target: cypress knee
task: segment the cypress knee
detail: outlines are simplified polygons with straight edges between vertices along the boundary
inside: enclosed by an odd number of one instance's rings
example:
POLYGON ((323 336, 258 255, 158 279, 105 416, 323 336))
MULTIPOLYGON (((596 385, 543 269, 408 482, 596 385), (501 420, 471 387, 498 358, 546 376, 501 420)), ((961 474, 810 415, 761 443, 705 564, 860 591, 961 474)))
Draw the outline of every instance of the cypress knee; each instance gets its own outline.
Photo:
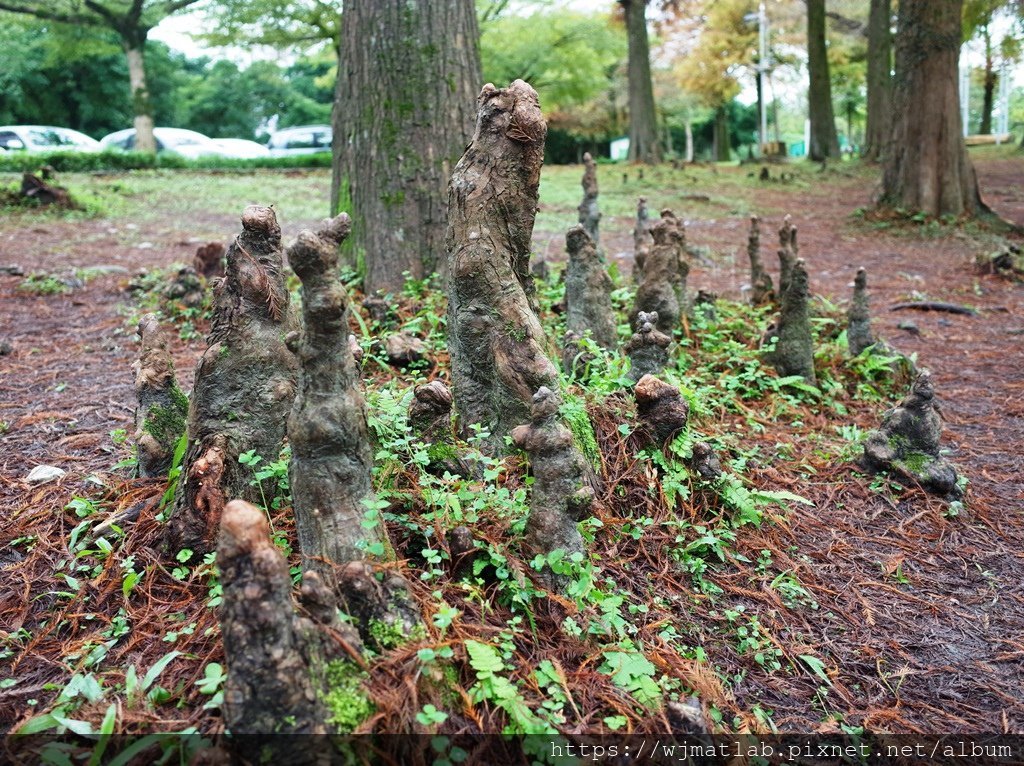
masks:
POLYGON ((760 257, 760 219, 756 216, 751 216, 747 250, 750 265, 751 281, 751 303, 755 306, 767 305, 775 302, 775 295, 771 277, 764 267, 760 257))
POLYGON ((536 297, 529 262, 546 128, 535 90, 519 79, 503 90, 485 84, 478 100, 478 118, 473 140, 454 170, 449 187, 449 208, 446 240, 449 279, 448 344, 451 360, 453 392, 461 432, 469 436, 471 424, 481 424, 490 434, 487 445, 492 452, 500 452, 511 429, 529 418, 532 393, 542 386, 558 388, 558 370, 545 353, 544 332, 536 314, 536 297))
POLYGON ((781 309, 777 327, 774 334, 777 340, 774 350, 766 357, 781 376, 799 375, 812 385, 816 383, 814 367, 814 347, 809 315, 809 292, 808 277, 803 259, 797 259, 791 269, 786 289, 781 298, 781 309))
POLYGON ((780 245, 778 252, 778 256, 780 263, 779 296, 781 301, 787 290, 791 273, 798 256, 797 233, 796 227, 792 224, 790 215, 786 215, 782 226, 778 232, 780 245))
POLYGON ((277 491, 271 478, 262 489, 253 479, 253 470, 239 462, 239 456, 249 451, 267 461, 276 460, 282 447, 287 418, 294 397, 297 361, 283 339, 297 325, 289 310, 289 297, 283 273, 280 229, 272 208, 249 206, 242 215, 243 230, 227 250, 225 276, 215 291, 212 327, 207 348, 197 366, 187 425, 189 442, 167 538, 173 552, 185 547, 201 553, 212 549, 226 499, 240 498, 255 503, 277 491))
POLYGON ((582 226, 578 225, 568 230, 566 241, 569 258, 566 274, 566 329, 582 337, 589 329, 592 340, 605 349, 613 348, 616 342, 616 323, 611 301, 612 282, 598 254, 595 244, 582 226))
POLYGON ((681 223, 668 210, 650 229, 654 244, 647 255, 644 265, 642 281, 637 291, 634 307, 634 317, 641 312, 657 313, 657 329, 670 336, 680 324, 681 314, 681 297, 685 292, 685 284, 689 266, 683 255, 685 245, 684 232, 681 223))
POLYGON ((585 169, 581 183, 584 194, 582 201, 578 208, 578 220, 593 242, 596 249, 599 243, 599 223, 601 216, 598 204, 598 188, 596 164, 588 151, 583 157, 585 169))
POLYGON ((137 401, 134 438, 137 448, 137 473, 141 477, 165 476, 170 468, 174 451, 185 429, 189 400, 177 385, 168 337, 153 314, 146 314, 139 323, 138 329, 142 342, 139 358, 132 366, 135 377, 135 389, 137 401))
POLYGON ((851 356, 857 356, 867 348, 876 343, 870 328, 869 298, 867 293, 866 272, 864 268, 859 268, 855 277, 853 297, 847 316, 848 320, 847 335, 848 349, 851 356))

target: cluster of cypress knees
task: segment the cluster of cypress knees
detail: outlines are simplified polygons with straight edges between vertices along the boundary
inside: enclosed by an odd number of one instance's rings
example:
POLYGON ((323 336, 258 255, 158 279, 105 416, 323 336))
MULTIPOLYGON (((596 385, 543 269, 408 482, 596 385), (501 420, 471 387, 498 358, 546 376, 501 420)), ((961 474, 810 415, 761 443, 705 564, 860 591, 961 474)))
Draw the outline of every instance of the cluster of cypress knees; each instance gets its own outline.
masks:
MULTIPOLYGON (((142 476, 166 475, 183 426, 188 440, 167 529, 168 550, 216 551, 224 593, 220 616, 228 669, 223 709, 231 732, 328 732, 330 716, 325 702, 331 661, 357 658, 367 645, 379 649, 384 635, 416 636, 422 620, 407 583, 393 568, 368 561, 367 548, 390 550, 383 523, 363 524, 372 500, 372 450, 359 367, 349 329, 349 296, 339 277, 338 251, 352 224, 344 213, 299 236, 285 251, 273 209, 254 206, 244 210, 241 232, 226 250, 224 276, 214 282, 213 324, 187 400, 176 383, 167 338, 151 314, 140 322, 142 350, 136 365, 138 467, 142 476), (271 539, 265 513, 255 506, 265 491, 238 458, 245 453, 277 457, 286 439, 291 449, 290 488, 304 576, 295 607, 287 562, 271 539), (301 314, 289 303, 283 256, 302 283, 301 314)), ((473 471, 458 454, 455 430, 467 437, 472 423, 482 426, 483 449, 499 455, 510 442, 527 454, 534 479, 522 549, 528 555, 586 551, 576 523, 591 513, 600 479, 560 416, 560 375, 539 320, 530 250, 546 128, 534 89, 518 80, 502 90, 488 84, 479 95, 477 132, 450 179, 447 238, 448 324, 452 389, 439 380, 416 387, 409 414, 411 429, 432 448, 433 471, 473 471)), ((651 444, 663 445, 687 425, 688 406, 678 389, 657 378, 670 359, 673 334, 688 310, 713 310, 714 297, 703 293, 690 309, 685 284, 689 269, 684 223, 667 209, 653 223, 641 198, 634 232, 637 290, 632 319, 635 331, 623 349, 630 359, 639 434, 651 444)), ((568 230, 563 369, 575 375, 589 362, 585 338, 610 351, 618 345, 609 278, 599 246, 596 166, 587 154, 579 225, 568 230)), ((864 463, 944 493, 955 491, 956 475, 937 450, 941 424, 928 372, 920 372, 910 394, 866 441, 864 463)), ((756 217, 750 227, 751 300, 758 304, 778 302, 780 310, 767 360, 783 375, 799 375, 815 383, 807 269, 797 254, 796 229, 787 218, 779 232, 781 277, 777 294, 759 256, 760 226, 756 217)), ((849 315, 850 354, 878 345, 869 328, 865 273, 860 270, 849 315)), ((720 476, 722 467, 708 444, 694 446, 692 467, 707 480, 720 476)), ((473 553, 472 530, 460 526, 448 537, 453 561, 473 553)), ((563 590, 567 578, 546 568, 536 575, 542 588, 563 590)), ((238 737, 236 747, 254 746, 238 737)))

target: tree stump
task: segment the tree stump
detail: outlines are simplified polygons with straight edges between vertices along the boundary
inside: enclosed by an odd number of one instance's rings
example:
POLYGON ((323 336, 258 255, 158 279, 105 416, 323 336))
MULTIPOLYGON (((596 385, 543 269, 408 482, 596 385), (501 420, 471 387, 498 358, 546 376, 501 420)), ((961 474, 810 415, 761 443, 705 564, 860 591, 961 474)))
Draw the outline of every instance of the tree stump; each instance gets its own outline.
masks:
POLYGON ((748 239, 747 252, 750 264, 751 282, 751 304, 755 306, 769 305, 775 302, 775 295, 771 277, 764 267, 760 257, 760 220, 756 215, 751 217, 748 239))
POLYGON ((135 380, 136 406, 134 439, 137 447, 137 473, 141 478, 166 476, 170 468, 174 451, 185 429, 188 410, 188 400, 177 384, 168 338, 151 312, 140 320, 138 328, 142 346, 139 357, 132 365, 135 380))
POLYGON ((638 381, 646 375, 659 375, 668 364, 671 338, 657 329, 658 317, 657 312, 639 312, 636 321, 636 330, 624 347, 624 351, 630 358, 631 366, 628 376, 632 381, 638 381))
POLYGON ((453 172, 449 188, 449 216, 446 240, 449 279, 448 336, 454 398, 461 433, 469 437, 473 423, 482 425, 490 434, 485 446, 495 454, 504 450, 504 440, 513 427, 529 418, 532 393, 541 387, 558 388, 558 371, 545 352, 544 332, 536 315, 536 297, 529 261, 546 127, 535 90, 519 79, 503 90, 485 84, 478 100, 478 120, 473 140, 453 172))
POLYGON ((889 473, 902 483, 910 485, 919 485, 926 490, 939 495, 959 497, 962 493, 957 483, 957 475, 954 466, 940 455, 940 441, 942 429, 941 413, 928 370, 922 370, 914 381, 910 394, 895 408, 885 413, 880 428, 870 433, 865 443, 861 465, 869 471, 889 473))
POLYGON ((289 262, 302 283, 304 329, 298 351, 300 366, 298 391, 286 427, 292 450, 289 472, 298 537, 304 568, 316 570, 332 585, 336 580, 334 567, 365 557, 364 544, 384 541, 382 524, 369 531, 361 525, 367 511, 363 501, 372 498, 371 472, 373 455, 360 377, 349 345, 348 296, 338 274, 338 248, 352 229, 348 215, 343 213, 325 223, 319 232, 303 231, 287 252, 289 262))
MULTIPOLYGON (((512 439, 515 445, 527 453, 534 480, 531 491, 529 516, 525 529, 524 550, 529 556, 548 555, 557 550, 564 551, 566 560, 574 553, 585 553, 585 545, 575 523, 589 514, 595 493, 589 481, 590 469, 583 457, 574 446, 572 433, 561 423, 558 413, 560 399, 554 391, 542 386, 533 397, 530 423, 513 428, 512 439)), ((545 567, 540 577, 547 588, 556 591, 563 590, 568 581, 567 577, 551 571, 550 567, 545 567)))
POLYGON ((814 349, 809 314, 809 292, 808 277, 803 259, 796 259, 790 270, 786 288, 781 297, 781 311, 774 334, 777 340, 774 350, 765 357, 781 376, 799 375, 812 385, 816 384, 814 365, 814 349))
POLYGON ((197 553, 212 550, 225 501, 234 497, 258 503, 266 493, 277 492, 270 479, 263 488, 253 481, 252 469, 239 463, 239 455, 251 451, 266 461, 276 460, 281 450, 287 418, 294 397, 297 361, 283 339, 295 327, 295 318, 289 314, 289 298, 282 269, 281 234, 273 209, 250 205, 242 215, 243 230, 228 249, 225 277, 215 289, 212 327, 207 348, 197 366, 187 425, 189 444, 168 529, 168 542, 172 552, 187 548, 197 553))
POLYGON ((43 207, 52 205, 69 210, 81 210, 81 205, 74 201, 67 189, 59 186, 48 184, 44 179, 29 173, 23 173, 20 194, 23 198, 33 200, 43 207))
POLYGON ((594 244, 596 249, 599 244, 599 223, 601 216, 598 204, 598 188, 596 164, 588 151, 583 157, 583 161, 585 168, 581 183, 584 194, 583 198, 578 208, 578 220, 594 244))
POLYGON ((642 280, 643 268, 652 243, 652 239, 649 229, 649 213, 646 197, 638 197, 636 221, 633 231, 634 249, 634 264, 632 274, 635 282, 639 284, 642 280))
POLYGON ((680 324, 682 300, 685 296, 686 282, 689 266, 685 258, 685 235, 681 222, 668 211, 664 211, 661 219, 650 228, 653 244, 645 260, 642 281, 637 291, 634 306, 634 317, 641 312, 656 313, 658 330, 670 336, 680 324))
POLYGON ((568 230, 566 241, 569 260, 566 272, 566 329, 582 337, 589 331, 592 339, 604 349, 615 348, 617 338, 615 316, 611 301, 612 282, 597 251, 595 244, 582 226, 578 225, 568 230))

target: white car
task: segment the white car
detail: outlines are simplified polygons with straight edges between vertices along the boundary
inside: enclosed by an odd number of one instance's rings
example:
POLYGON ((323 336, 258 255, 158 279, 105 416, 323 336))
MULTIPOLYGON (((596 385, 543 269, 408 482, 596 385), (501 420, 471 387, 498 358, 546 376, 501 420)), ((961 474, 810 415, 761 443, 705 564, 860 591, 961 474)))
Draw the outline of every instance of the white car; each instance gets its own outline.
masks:
POLYGON ((233 138, 216 138, 211 140, 220 148, 223 156, 232 158, 247 159, 266 157, 270 156, 270 152, 268 148, 262 144, 249 140, 233 138))
POLYGON ((76 151, 81 152, 97 152, 103 149, 99 142, 80 132, 71 129, 49 126, 27 125, 23 126, 0 126, 0 148, 7 150, 24 150, 30 152, 76 151))
MULTIPOLYGON (((218 156, 223 153, 212 139, 198 132, 185 129, 156 127, 153 132, 158 152, 169 152, 191 159, 207 156, 218 156)), ((129 151, 135 149, 136 130, 132 128, 111 133, 100 140, 104 149, 129 151)))
POLYGON ((326 125, 310 125, 283 129, 272 134, 269 139, 267 145, 271 155, 276 157, 325 152, 331 152, 332 131, 331 127, 326 125))

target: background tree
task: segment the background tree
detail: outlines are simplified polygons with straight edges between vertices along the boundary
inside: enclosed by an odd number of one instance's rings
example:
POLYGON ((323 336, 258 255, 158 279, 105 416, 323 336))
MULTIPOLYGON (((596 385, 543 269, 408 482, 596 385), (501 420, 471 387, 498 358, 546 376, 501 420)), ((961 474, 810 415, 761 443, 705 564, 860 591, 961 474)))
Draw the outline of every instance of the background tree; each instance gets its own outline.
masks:
POLYGON ((279 49, 293 51, 297 48, 314 49, 329 46, 337 56, 341 28, 340 3, 330 0, 217 0, 205 8, 208 27, 197 38, 213 46, 261 45, 279 49))
POLYGON ((481 81, 476 13, 472 0, 455 0, 440 3, 427 0, 381 0, 371 3, 348 3, 342 21, 342 61, 338 75, 334 115, 334 163, 333 204, 336 208, 342 183, 346 184, 354 215, 353 238, 365 257, 365 292, 401 289, 407 273, 415 279, 428 275, 443 265, 447 181, 472 132, 475 116, 475 100, 481 81))
POLYGON ((1024 19, 1024 3, 1014 0, 964 0, 963 15, 963 40, 981 39, 984 59, 982 78, 982 102, 978 125, 978 133, 986 135, 992 133, 992 120, 994 105, 995 89, 1000 75, 997 70, 1020 60, 1021 54, 1020 34, 1024 19))
POLYGON ((817 161, 840 156, 833 109, 826 34, 825 0, 807 0, 807 41, 809 81, 808 100, 810 128, 810 143, 808 149, 808 158, 817 161))
POLYGON ((958 64, 961 35, 962 0, 900 0, 898 18, 892 139, 886 160, 881 204, 934 215, 974 215, 987 209, 980 200, 976 175, 963 141, 958 84, 958 64))
POLYGON ((112 30, 117 34, 126 57, 136 133, 136 150, 155 152, 153 109, 146 74, 144 51, 149 31, 163 19, 199 1, 191 0, 80 0, 0 0, 0 10, 30 15, 43 20, 76 26, 102 27, 112 30))
POLYGON ((892 44, 891 23, 892 19, 891 0, 870 0, 866 81, 867 89, 867 109, 865 135, 862 157, 870 161, 880 161, 883 157, 890 130, 892 102, 892 44))
POLYGON ((649 45, 646 15, 647 0, 618 0, 624 12, 627 32, 628 53, 629 107, 629 135, 630 139, 629 160, 653 164, 661 161, 661 148, 659 144, 651 74, 649 45))

